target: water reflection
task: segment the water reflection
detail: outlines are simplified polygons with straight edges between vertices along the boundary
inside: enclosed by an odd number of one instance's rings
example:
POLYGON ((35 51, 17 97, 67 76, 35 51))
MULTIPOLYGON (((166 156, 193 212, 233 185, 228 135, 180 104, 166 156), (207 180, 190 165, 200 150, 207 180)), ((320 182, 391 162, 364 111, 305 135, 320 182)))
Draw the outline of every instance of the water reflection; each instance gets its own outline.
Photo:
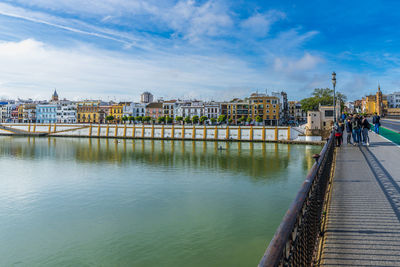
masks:
POLYGON ((37 138, 33 137, 23 138, 4 137, 0 138, 1 156, 7 157, 11 155, 17 158, 51 158, 55 160, 72 159, 79 163, 87 163, 91 162, 124 165, 135 163, 157 166, 161 168, 167 168, 172 166, 176 168, 188 167, 196 169, 209 169, 234 172, 238 173, 242 172, 254 178, 265 179, 270 173, 279 172, 287 168, 290 161, 300 161, 304 168, 309 169, 313 165, 312 154, 316 151, 316 146, 302 145, 292 145, 272 143, 213 142, 199 141, 132 140, 71 138, 58 139, 54 138, 37 138))

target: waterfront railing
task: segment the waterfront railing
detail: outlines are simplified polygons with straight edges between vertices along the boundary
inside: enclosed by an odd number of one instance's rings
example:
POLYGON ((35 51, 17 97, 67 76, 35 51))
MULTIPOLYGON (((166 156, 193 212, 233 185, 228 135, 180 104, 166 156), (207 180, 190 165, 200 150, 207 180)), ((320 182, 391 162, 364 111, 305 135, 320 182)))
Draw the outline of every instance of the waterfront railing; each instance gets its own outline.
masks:
POLYGON ((334 136, 333 132, 319 155, 315 155, 316 161, 312 167, 295 199, 286 213, 282 221, 259 264, 260 267, 285 266, 311 266, 316 255, 318 238, 322 235, 321 225, 324 202, 327 187, 330 177, 334 151, 334 136))

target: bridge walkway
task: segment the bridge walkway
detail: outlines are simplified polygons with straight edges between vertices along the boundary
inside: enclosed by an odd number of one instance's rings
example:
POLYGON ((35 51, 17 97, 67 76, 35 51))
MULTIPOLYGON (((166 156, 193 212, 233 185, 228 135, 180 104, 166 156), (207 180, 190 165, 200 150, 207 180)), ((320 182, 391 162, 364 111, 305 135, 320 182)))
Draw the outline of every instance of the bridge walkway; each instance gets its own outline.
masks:
POLYGON ((20 136, 45 136, 48 134, 46 133, 38 133, 30 132, 23 130, 17 129, 10 127, 5 126, 0 124, 0 130, 4 130, 4 131, 12 133, 13 135, 20 136))
POLYGON ((328 209, 320 266, 400 266, 400 147, 375 134, 370 134, 371 147, 356 147, 346 144, 337 150, 336 162, 331 199, 328 209))

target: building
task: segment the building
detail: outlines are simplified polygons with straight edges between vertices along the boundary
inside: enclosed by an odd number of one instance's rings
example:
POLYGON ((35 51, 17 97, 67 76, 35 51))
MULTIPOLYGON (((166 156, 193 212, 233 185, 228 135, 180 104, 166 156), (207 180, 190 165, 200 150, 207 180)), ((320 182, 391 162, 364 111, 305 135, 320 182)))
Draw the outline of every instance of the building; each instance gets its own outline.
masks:
POLYGON ((214 102, 209 102, 204 104, 204 116, 205 116, 209 119, 213 118, 217 119, 220 114, 221 110, 220 103, 214 102))
POLYGON ((387 110, 388 106, 388 101, 387 96, 383 95, 380 89, 380 86, 378 86, 378 90, 375 95, 366 95, 368 96, 362 98, 362 112, 363 112, 369 115, 376 113, 381 116, 385 114, 387 110))
POLYGON ((122 121, 123 113, 123 109, 126 104, 127 103, 121 103, 119 104, 115 104, 110 106, 110 110, 109 115, 114 117, 114 122, 118 123, 122 121))
POLYGON ((387 96, 388 104, 388 108, 400 108, 400 92, 395 92, 391 94, 388 94, 387 96))
POLYGON ((24 104, 23 107, 23 118, 22 122, 27 123, 35 123, 36 121, 36 104, 24 104))
POLYGON ((306 122, 307 120, 307 113, 301 109, 301 103, 298 101, 288 101, 288 122, 301 123, 306 122))
POLYGON ((76 123, 77 121, 77 111, 76 104, 70 101, 66 100, 61 100, 57 106, 57 122, 60 123, 76 123))
POLYGON ((176 116, 181 116, 184 118, 188 117, 191 118, 194 116, 196 116, 200 117, 204 115, 204 109, 205 107, 203 102, 195 100, 196 101, 189 101, 183 102, 177 107, 176 116))
POLYGON ((177 109, 179 105, 177 101, 178 100, 168 100, 163 102, 163 112, 164 116, 169 116, 167 117, 175 118, 177 113, 177 109))
MULTIPOLYGON (((307 114, 306 135, 312 136, 317 135, 323 136, 324 138, 328 137, 331 131, 333 126, 334 116, 334 106, 322 106, 320 105, 318 111, 308 111, 307 114)), ((336 105, 336 118, 340 118, 340 104, 339 101, 336 105)))
POLYGON ((92 101, 86 101, 78 102, 77 105, 77 112, 76 110, 77 116, 77 122, 80 123, 97 123, 101 122, 100 117, 100 109, 101 101, 96 100, 92 101))
POLYGON ((137 116, 144 117, 146 114, 146 104, 144 103, 130 103, 129 105, 125 105, 123 108, 123 115, 128 117, 132 116, 136 118, 137 116))
POLYGON ((277 97, 279 100, 280 109, 279 112, 280 112, 279 116, 280 116, 279 120, 279 124, 284 124, 288 122, 289 118, 289 107, 288 102, 287 93, 282 91, 283 92, 272 92, 271 95, 277 97))
POLYGON ((36 107, 36 119, 37 123, 56 123, 57 121, 57 105, 55 104, 38 104, 36 107))
POLYGON ((158 117, 162 117, 164 116, 163 111, 163 103, 159 102, 152 102, 154 103, 149 103, 146 107, 146 116, 148 116, 152 118, 153 119, 157 119, 158 117))
POLYGON ((276 96, 269 96, 265 94, 254 93, 250 95, 249 101, 251 105, 251 109, 249 110, 249 114, 254 121, 257 116, 262 118, 265 125, 270 125, 274 126, 279 125, 280 119, 280 107, 279 98, 276 96))
POLYGON ((143 103, 152 103, 154 99, 153 95, 149 92, 145 91, 147 92, 143 92, 141 95, 141 99, 140 102, 143 103))

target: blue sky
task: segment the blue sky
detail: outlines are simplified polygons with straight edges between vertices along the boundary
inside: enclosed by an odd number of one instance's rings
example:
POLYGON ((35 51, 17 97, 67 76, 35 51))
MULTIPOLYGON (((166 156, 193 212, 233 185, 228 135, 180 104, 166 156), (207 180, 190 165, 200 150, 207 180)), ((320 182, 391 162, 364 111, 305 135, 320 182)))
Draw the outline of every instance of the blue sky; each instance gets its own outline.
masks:
POLYGON ((242 1, 208 1, 98 0, 8 0, 0 2, 0 97, 31 97, 35 99, 48 98, 54 88, 58 89, 60 96, 72 99, 95 98, 122 100, 138 100, 140 92, 147 90, 159 97, 170 98, 193 98, 227 100, 233 97, 243 97, 254 91, 287 91, 290 99, 300 99, 310 95, 313 88, 331 86, 330 77, 332 70, 337 72, 338 88, 352 100, 375 91, 379 82, 384 93, 399 91, 400 51, 398 29, 400 25, 397 13, 400 7, 400 2, 396 1, 242 1))

